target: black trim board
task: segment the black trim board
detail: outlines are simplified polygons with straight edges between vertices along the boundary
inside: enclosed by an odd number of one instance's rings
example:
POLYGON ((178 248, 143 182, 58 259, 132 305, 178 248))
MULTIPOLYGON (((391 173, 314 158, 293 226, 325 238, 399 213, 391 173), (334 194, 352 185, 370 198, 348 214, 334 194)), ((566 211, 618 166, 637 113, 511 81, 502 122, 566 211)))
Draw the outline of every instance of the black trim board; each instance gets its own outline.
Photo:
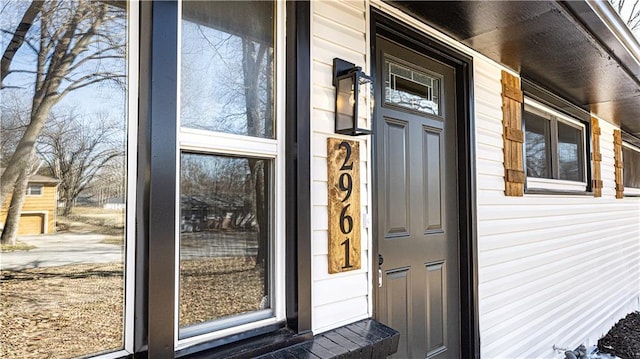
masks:
POLYGON ((310 3, 306 1, 287 1, 286 82, 285 157, 286 207, 285 244, 287 321, 236 335, 206 342, 175 352, 174 314, 175 300, 175 222, 177 127, 177 88, 178 4, 172 1, 142 3, 141 16, 140 128, 139 142, 137 230, 138 242, 136 284, 135 357, 166 358, 191 355, 200 358, 227 356, 234 352, 239 357, 252 357, 312 338, 311 327, 311 258, 310 183, 310 3))
MULTIPOLYGON (((456 71, 456 91, 458 95, 456 100, 458 145, 457 149, 459 229, 460 302, 461 358, 480 358, 480 346, 478 312, 477 240, 475 176, 475 149, 473 106, 473 58, 439 41, 417 31, 384 14, 377 9, 371 8, 371 37, 380 35, 454 67, 456 71)), ((374 227, 372 258, 376 258, 378 254, 378 236, 374 227)), ((377 154, 373 151, 373 181, 375 181, 377 171, 375 158, 377 154)), ((371 39, 371 53, 375 54, 375 39, 371 39)), ((375 74, 375 57, 372 57, 371 73, 375 74)), ((377 282, 377 271, 373 270, 374 288, 377 282)), ((373 218, 377 218, 377 209, 373 207, 373 218)), ((374 303, 377 303, 377 295, 374 289, 374 303)), ((374 204, 378 194, 373 192, 374 204)))
POLYGON ((310 37, 311 8, 309 1, 287 1, 287 35, 286 60, 287 64, 286 83, 286 191, 286 276, 286 302, 288 327, 300 334, 307 333, 311 336, 311 260, 311 207, 311 180, 310 176, 311 156, 311 142, 310 119, 311 104, 310 91, 310 37))
POLYGON ((147 336, 148 358, 170 358, 174 357, 175 292, 175 241, 176 176, 177 166, 176 154, 177 138, 177 99, 178 29, 178 2, 162 1, 152 3, 150 77, 149 111, 148 118, 150 130, 149 205, 148 252, 148 331, 147 336))

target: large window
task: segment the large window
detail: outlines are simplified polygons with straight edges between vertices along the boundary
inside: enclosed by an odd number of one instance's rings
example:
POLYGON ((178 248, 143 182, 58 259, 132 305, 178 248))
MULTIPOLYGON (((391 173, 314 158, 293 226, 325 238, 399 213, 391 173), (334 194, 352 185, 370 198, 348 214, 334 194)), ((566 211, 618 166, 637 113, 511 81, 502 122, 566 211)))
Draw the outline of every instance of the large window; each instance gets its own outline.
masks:
POLYGON ((178 348, 202 341, 272 324, 284 319, 282 256, 283 251, 282 194, 278 189, 283 186, 283 120, 276 114, 282 114, 282 96, 276 95, 284 83, 277 81, 281 62, 276 57, 278 12, 275 3, 263 1, 247 2, 221 2, 183 1, 182 6, 180 68, 179 165, 179 245, 178 348))
POLYGON ((0 358, 69 358, 105 354, 112 358, 125 356, 133 351, 133 285, 133 252, 135 200, 134 192, 136 159, 137 87, 137 47, 137 26, 129 23, 138 19, 138 3, 118 1, 67 0, 63 1, 46 0, 42 1, 5 1, 0 9, 1 42, 3 46, 0 121, 1 212, 2 252, 0 263, 0 358), (129 151, 131 141, 135 149, 129 151))
POLYGON ((625 142, 624 142, 622 147, 623 163, 624 194, 627 195, 640 195, 640 148, 634 146, 625 142))
POLYGON ((523 113, 525 133, 525 153, 527 184, 527 189, 542 189, 568 191, 586 191, 586 177, 585 124, 532 100, 526 99, 523 113))

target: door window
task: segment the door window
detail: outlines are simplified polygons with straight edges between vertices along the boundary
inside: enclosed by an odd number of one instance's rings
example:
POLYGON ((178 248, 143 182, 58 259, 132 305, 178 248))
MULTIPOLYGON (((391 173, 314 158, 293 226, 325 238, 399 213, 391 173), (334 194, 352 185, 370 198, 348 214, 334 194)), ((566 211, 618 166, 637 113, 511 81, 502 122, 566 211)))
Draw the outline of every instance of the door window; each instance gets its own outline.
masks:
POLYGON ((392 105, 428 114, 439 115, 441 78, 439 76, 430 73, 423 69, 419 69, 414 66, 398 62, 387 57, 384 64, 385 78, 385 103, 392 105))

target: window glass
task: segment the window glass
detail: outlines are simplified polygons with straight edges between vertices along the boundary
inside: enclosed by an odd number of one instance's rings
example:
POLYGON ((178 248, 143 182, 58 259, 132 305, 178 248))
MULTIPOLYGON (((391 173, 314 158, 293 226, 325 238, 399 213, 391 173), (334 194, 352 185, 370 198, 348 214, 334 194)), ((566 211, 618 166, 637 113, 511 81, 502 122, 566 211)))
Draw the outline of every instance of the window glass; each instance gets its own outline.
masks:
POLYGON ((524 112, 525 126, 526 161, 527 171, 527 176, 539 178, 551 178, 550 137, 550 121, 542 117, 533 114, 529 112, 524 112))
POLYGON ((269 309, 271 305, 268 277, 269 270, 270 204, 269 188, 271 160, 189 153, 181 154, 180 225, 180 326, 183 327, 249 312, 269 309))
POLYGON ((430 114, 439 115, 440 86, 440 79, 428 74, 425 72, 408 67, 387 59, 385 63, 386 76, 385 81, 385 102, 397 106, 430 114))
POLYGON ((274 172, 278 164, 278 140, 276 133, 274 86, 275 70, 274 55, 275 3, 263 1, 221 2, 183 1, 182 6, 181 93, 179 140, 190 142, 189 150, 181 150, 180 172, 179 331, 179 340, 247 323, 275 317, 273 259, 272 251, 275 245, 275 227, 274 172), (249 155, 236 155, 238 141, 243 141, 242 150, 249 155), (216 138, 215 143, 206 143, 216 138))
POLYGON ((622 146, 623 156, 623 168, 624 186, 631 188, 640 188, 640 151, 636 151, 636 150, 626 146, 622 146))
POLYGON ((42 195, 43 191, 43 185, 28 185, 27 191, 27 195, 31 195, 33 196, 38 195, 42 195))
POLYGON ((251 2, 247 1, 230 2, 224 1, 184 1, 183 5, 182 26, 180 118, 181 126, 198 129, 267 138, 275 138, 273 112, 274 65, 274 3, 266 1, 251 2))
POLYGON ((124 349, 125 331, 125 243, 127 192, 128 85, 128 4, 123 1, 4 1, 0 12, 1 44, 17 44, 17 50, 12 58, 3 58, 3 78, 0 93, 0 156, 3 188, 10 186, 8 194, 2 193, 0 217, 2 248, 0 294, 0 358, 64 358, 81 357, 124 349), (24 135, 28 131, 37 136, 35 140, 24 135), (8 71, 4 72, 5 59, 9 61, 8 71))
POLYGON ((583 170, 582 161, 582 135, 580 129, 570 126, 561 122, 558 122, 558 157, 559 179, 574 181, 582 181, 583 179, 582 168, 583 170))
POLYGON ((579 122, 543 105, 531 100, 526 99, 523 113, 525 133, 525 153, 527 184, 527 188, 534 189, 565 191, 586 191, 585 165, 586 155, 584 146, 585 126, 579 122), (548 181, 546 179, 567 181, 548 181))

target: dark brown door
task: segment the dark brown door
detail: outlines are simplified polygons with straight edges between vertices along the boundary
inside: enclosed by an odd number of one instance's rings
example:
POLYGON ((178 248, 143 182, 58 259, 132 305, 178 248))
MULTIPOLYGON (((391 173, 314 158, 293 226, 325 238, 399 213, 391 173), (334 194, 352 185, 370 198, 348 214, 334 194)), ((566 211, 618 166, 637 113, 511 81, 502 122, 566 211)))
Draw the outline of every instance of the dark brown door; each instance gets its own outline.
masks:
POLYGON ((376 158, 377 222, 378 249, 384 263, 380 266, 376 309, 380 320, 399 331, 401 335, 397 358, 459 358, 459 304, 458 235, 455 114, 455 73, 454 68, 379 37, 376 41, 378 102, 375 143, 376 158))

